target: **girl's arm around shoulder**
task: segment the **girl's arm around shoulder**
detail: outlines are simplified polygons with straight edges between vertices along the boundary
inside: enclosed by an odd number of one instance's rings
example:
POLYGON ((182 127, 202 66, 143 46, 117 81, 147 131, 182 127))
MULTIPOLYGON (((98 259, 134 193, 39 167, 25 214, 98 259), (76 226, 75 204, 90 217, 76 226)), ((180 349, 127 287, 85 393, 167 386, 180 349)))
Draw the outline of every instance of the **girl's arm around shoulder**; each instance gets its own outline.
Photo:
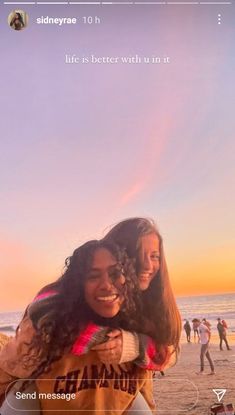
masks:
POLYGON ((72 353, 79 355, 86 353, 90 350, 94 350, 98 353, 100 360, 104 363, 122 363, 133 362, 138 366, 144 369, 151 370, 163 370, 175 364, 175 354, 172 347, 167 346, 157 349, 155 343, 149 336, 139 333, 131 332, 121 329, 117 329, 110 331, 110 329, 90 323, 78 337, 72 349, 72 353))
POLYGON ((155 343, 152 338, 146 335, 139 333, 127 332, 122 329, 123 345, 123 350, 121 359, 121 363, 133 360, 136 365, 144 369, 151 370, 161 371, 166 369, 172 366, 176 363, 176 355, 173 350, 173 347, 169 346, 162 346, 158 349, 155 343))

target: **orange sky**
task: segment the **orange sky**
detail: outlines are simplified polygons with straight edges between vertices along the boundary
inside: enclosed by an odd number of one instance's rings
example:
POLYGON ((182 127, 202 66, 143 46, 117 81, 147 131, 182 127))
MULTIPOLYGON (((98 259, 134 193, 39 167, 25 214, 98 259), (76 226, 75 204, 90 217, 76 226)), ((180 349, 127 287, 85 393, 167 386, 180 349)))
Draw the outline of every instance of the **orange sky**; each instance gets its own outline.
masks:
MULTIPOLYGON (((190 246, 185 246, 185 250, 175 250, 167 249, 167 262, 174 291, 176 295, 193 295, 231 292, 235 292, 234 279, 234 266, 232 246, 219 247, 210 251, 202 252, 199 250, 195 255, 190 246)), ((64 259, 69 252, 61 253, 61 258, 54 259, 50 262, 44 252, 36 252, 31 248, 18 245, 8 244, 8 246, 1 245, 1 251, 12 260, 6 261, 1 261, 1 269, 3 277, 1 281, 0 304, 0 311, 6 311, 23 309, 31 300, 35 294, 42 286, 55 279, 61 274, 63 266, 64 259)))

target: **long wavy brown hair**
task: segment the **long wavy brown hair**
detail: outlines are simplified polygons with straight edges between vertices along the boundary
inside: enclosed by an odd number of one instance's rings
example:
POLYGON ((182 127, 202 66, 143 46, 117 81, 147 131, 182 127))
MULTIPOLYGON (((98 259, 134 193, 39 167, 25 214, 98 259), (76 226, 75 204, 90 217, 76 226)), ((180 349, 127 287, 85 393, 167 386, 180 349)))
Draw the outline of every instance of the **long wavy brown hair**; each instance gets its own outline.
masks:
MULTIPOLYGON (((161 345, 164 346, 169 345, 173 346, 177 354, 179 350, 179 344, 181 332, 181 318, 174 296, 171 286, 166 263, 163 246, 163 240, 153 220, 139 217, 124 220, 114 226, 107 234, 104 239, 114 242, 127 251, 128 258, 135 260, 136 268, 138 267, 138 251, 141 237, 150 234, 154 234, 159 238, 160 252, 160 267, 158 272, 151 282, 149 287, 141 293, 144 316, 151 322, 151 336, 155 341, 157 346, 161 345)), ((135 273, 138 274, 138 268, 135 273)))
MULTIPOLYGON (((98 324, 112 328, 120 327, 132 331, 139 331, 142 324, 142 314, 141 303, 133 262, 127 255, 124 250, 112 241, 104 240, 98 241, 94 240, 86 243, 75 250, 72 256, 66 259, 65 264, 65 270, 62 276, 56 281, 42 288, 37 296, 49 291, 55 294, 42 301, 34 301, 28 308, 26 312, 32 321, 35 328, 35 335, 29 345, 29 353, 25 364, 28 368, 31 364, 30 355, 33 355, 33 364, 35 367, 35 354, 37 359, 37 368, 32 374, 31 378, 36 379, 43 373, 48 372, 53 362, 61 358, 63 354, 69 351, 78 335, 86 326, 91 321, 98 324), (84 297, 84 284, 92 264, 94 253, 98 248, 104 248, 108 250, 117 261, 120 266, 125 277, 125 283, 123 287, 124 302, 118 315, 112 318, 103 318, 97 315, 87 304, 84 297)), ((23 386, 24 389, 28 383, 25 383, 23 386)))

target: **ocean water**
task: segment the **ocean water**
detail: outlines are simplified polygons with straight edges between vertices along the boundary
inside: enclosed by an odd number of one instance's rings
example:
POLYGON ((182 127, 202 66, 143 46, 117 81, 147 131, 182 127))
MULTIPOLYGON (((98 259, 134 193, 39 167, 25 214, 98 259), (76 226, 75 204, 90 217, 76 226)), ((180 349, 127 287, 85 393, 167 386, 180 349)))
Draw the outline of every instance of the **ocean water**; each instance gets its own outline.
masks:
POLYGON ((0 312, 0 332, 1 332, 7 335, 13 336, 17 327, 23 316, 23 311, 13 311, 11 312, 0 312))
MULTIPOLYGON (((182 319, 187 319, 191 322, 193 318, 200 318, 198 319, 206 318, 211 324, 212 333, 217 333, 217 317, 226 320, 228 327, 228 332, 235 332, 235 293, 230 293, 229 294, 183 297, 177 298, 177 303, 181 313, 182 319)), ((13 335, 23 315, 23 311, 13 312, 0 312, 0 332, 4 333, 8 335, 13 335)))
POLYGON ((228 333, 235 332, 235 293, 227 293, 229 294, 195 296, 191 297, 181 297, 176 299, 179 309, 181 313, 182 319, 188 319, 191 324, 192 319, 196 318, 200 319, 205 318, 211 323, 211 329, 212 333, 217 333, 217 317, 225 320, 228 326, 228 333))

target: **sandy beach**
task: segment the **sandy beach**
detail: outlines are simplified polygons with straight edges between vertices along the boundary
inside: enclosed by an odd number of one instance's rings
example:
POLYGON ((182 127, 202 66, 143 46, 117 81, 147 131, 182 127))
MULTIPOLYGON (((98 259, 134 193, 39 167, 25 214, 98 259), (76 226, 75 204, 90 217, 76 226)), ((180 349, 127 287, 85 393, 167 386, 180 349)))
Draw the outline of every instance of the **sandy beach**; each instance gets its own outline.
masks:
MULTIPOLYGON (((157 414, 168 415, 183 415, 187 413, 191 415, 208 415, 210 406, 218 401, 212 389, 220 388, 227 390, 222 402, 235 404, 235 385, 234 381, 235 373, 235 333, 228 335, 228 341, 233 350, 229 351, 225 350, 220 351, 218 337, 214 335, 211 340, 210 352, 215 365, 216 374, 213 376, 208 375, 211 371, 205 359, 205 375, 199 375, 195 373, 199 370, 200 343, 185 343, 185 338, 183 333, 182 337, 181 352, 177 364, 172 368, 166 371, 163 378, 157 371, 154 380, 154 394, 157 407, 157 414)), ((5 344, 8 338, 5 334, 0 333, 0 347, 5 344)))
POLYGON ((191 415, 208 415, 210 406, 217 402, 217 398, 212 389, 228 389, 223 399, 223 403, 231 403, 235 404, 235 332, 228 336, 228 341, 233 350, 229 351, 225 350, 219 351, 219 345, 218 336, 213 336, 211 340, 210 351, 211 356, 214 362, 216 374, 212 376, 209 375, 210 369, 206 359, 205 360, 205 375, 199 375, 195 373, 200 369, 200 344, 190 343, 182 343, 180 356, 177 364, 166 372, 164 377, 158 375, 154 380, 154 392, 157 409, 157 414, 180 415, 187 413, 191 415))

